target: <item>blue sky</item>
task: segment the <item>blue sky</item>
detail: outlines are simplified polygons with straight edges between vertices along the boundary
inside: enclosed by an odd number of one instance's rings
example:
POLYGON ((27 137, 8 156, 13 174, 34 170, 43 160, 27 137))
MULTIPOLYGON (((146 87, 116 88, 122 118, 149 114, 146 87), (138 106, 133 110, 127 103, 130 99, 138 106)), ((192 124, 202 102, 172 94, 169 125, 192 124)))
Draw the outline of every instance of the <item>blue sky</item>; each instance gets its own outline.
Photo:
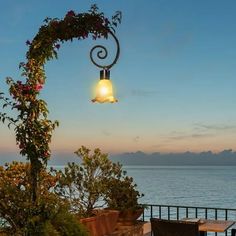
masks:
MULTIPOLYGON (((47 62, 46 67, 47 82, 40 96, 47 101, 50 112, 50 118, 60 120, 60 127, 55 131, 51 146, 54 153, 71 153, 83 144, 91 148, 100 147, 104 152, 113 153, 130 152, 140 150, 146 152, 167 152, 202 151, 211 150, 215 152, 231 148, 236 151, 236 97, 235 93, 236 81, 236 31, 235 27, 236 19, 236 0, 206 0, 101 0, 97 1, 73 0, 40 0, 10 0, 1 2, 0 17, 0 89, 6 93, 8 88, 5 82, 5 77, 10 76, 17 80, 21 79, 18 67, 19 62, 24 61, 27 48, 24 42, 33 38, 46 17, 55 17, 62 18, 70 9, 80 13, 88 10, 91 4, 96 3, 107 16, 111 16, 117 9, 123 12, 122 24, 117 28, 117 33, 121 46, 121 53, 119 61, 111 70, 111 78, 114 84, 119 102, 115 104, 94 104, 90 102, 92 95, 92 88, 97 81, 100 72, 91 62, 89 58, 89 52, 96 42, 91 40, 77 41, 63 44, 59 51, 59 59, 47 62)), ((14 131, 1 124, 0 129, 0 156, 18 152, 15 142, 14 131)), ((108 41, 110 54, 114 52, 113 41, 108 41)), ((105 39, 97 43, 107 43, 105 39)))

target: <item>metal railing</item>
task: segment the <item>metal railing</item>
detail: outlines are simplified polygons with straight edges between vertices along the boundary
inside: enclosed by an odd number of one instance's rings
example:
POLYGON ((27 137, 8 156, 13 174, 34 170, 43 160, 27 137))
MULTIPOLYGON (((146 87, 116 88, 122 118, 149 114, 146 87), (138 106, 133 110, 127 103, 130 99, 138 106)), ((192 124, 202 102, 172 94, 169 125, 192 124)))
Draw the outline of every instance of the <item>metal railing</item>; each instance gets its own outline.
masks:
MULTIPOLYGON (((236 221, 236 209, 223 208, 203 207, 184 206, 168 205, 145 204, 144 207, 145 207, 144 212, 142 216, 142 220, 145 221, 149 221, 151 217, 152 218, 166 219, 171 220, 179 220, 185 218, 200 218, 204 219, 223 220, 227 220, 236 221)), ((215 233, 209 232, 208 231, 207 236, 213 235, 218 236, 223 235, 228 236, 233 235, 231 228, 226 231, 227 232, 221 233, 215 233)))

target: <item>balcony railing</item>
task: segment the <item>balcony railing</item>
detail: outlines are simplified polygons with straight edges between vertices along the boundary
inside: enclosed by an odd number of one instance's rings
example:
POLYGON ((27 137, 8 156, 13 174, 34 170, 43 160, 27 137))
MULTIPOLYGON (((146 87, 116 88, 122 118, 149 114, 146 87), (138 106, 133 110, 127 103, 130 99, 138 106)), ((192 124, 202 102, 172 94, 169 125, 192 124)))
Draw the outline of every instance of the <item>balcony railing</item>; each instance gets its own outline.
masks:
MULTIPOLYGON (((152 218, 156 218, 172 220, 179 220, 185 218, 201 218, 206 219, 223 220, 227 220, 236 221, 236 209, 223 208, 203 207, 182 206, 170 205, 163 205, 145 204, 145 209, 142 217, 143 221, 149 221, 151 217, 152 218)), ((231 228, 224 233, 213 233, 209 232, 208 231, 207 236, 231 236, 231 228)))

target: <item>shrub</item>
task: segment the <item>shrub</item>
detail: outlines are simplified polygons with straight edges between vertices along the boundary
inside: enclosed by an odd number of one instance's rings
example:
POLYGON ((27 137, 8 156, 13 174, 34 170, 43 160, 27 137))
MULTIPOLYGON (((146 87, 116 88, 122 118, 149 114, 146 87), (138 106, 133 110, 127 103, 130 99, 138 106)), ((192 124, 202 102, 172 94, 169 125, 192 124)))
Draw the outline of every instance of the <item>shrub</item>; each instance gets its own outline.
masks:
POLYGON ((9 235, 45 236, 48 235, 52 236, 63 235, 67 236, 79 235, 83 236, 87 234, 75 218, 69 211, 69 206, 66 200, 61 198, 51 191, 52 190, 59 178, 59 174, 53 175, 45 170, 41 171, 40 175, 38 180, 40 184, 38 190, 38 199, 36 203, 32 203, 31 196, 30 177, 29 173, 30 169, 30 164, 28 163, 13 162, 4 166, 0 166, 0 217, 3 223, 2 228, 4 228, 8 236, 9 235))
POLYGON ((46 218, 42 217, 43 213, 39 216, 43 218, 39 222, 37 219, 36 226, 33 221, 32 223, 32 218, 30 224, 26 224, 25 230, 23 235, 32 236, 42 236, 40 235, 47 236, 88 236, 88 234, 84 227, 79 222, 73 214, 69 212, 69 209, 65 207, 64 207, 57 209, 51 212, 50 213, 46 218))
POLYGON ((82 162, 80 164, 74 163, 70 163, 65 167, 64 171, 60 171, 61 178, 60 178, 56 187, 57 193, 65 199, 69 199, 70 204, 73 211, 83 217, 92 216, 94 212, 94 208, 105 206, 108 206, 109 208, 121 210, 126 209, 134 209, 141 208, 137 200, 144 195, 137 190, 137 186, 134 182, 132 177, 128 177, 125 171, 122 170, 122 165, 118 163, 114 163, 109 159, 107 154, 101 153, 100 149, 95 149, 93 153, 86 147, 83 146, 75 152, 82 162))
POLYGON ((126 176, 122 176, 122 178, 112 178, 108 179, 107 184, 106 193, 105 191, 104 199, 107 204, 108 208, 119 210, 123 210, 130 209, 135 210, 139 208, 140 208, 140 204, 138 202, 139 198, 143 197, 144 195, 140 193, 139 192, 136 188, 137 188, 137 185, 133 182, 133 178, 131 177, 126 176))
POLYGON ((76 213, 82 217, 92 216, 94 208, 101 207, 105 204, 102 200, 106 191, 107 185, 107 179, 118 177, 122 176, 122 172, 120 164, 116 164, 109 160, 107 154, 101 153, 100 149, 95 149, 93 153, 86 147, 83 146, 74 153, 80 158, 81 162, 80 164, 70 163, 65 167, 64 171, 60 171, 61 178, 60 178, 56 187, 56 192, 65 199, 69 199, 71 206, 72 210, 76 213))

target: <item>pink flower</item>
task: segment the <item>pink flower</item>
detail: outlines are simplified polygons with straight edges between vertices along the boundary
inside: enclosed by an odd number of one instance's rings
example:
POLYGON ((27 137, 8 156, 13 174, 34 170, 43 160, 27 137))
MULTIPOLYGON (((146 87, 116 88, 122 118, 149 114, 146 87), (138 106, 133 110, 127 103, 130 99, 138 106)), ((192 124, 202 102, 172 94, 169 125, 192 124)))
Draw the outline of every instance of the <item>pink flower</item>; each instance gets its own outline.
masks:
POLYGON ((88 33, 87 32, 83 32, 85 33, 82 33, 82 38, 84 39, 88 37, 88 33))
POLYGON ((110 23, 107 17, 106 19, 105 17, 104 22, 106 26, 110 23))
POLYGON ((72 10, 70 11, 68 11, 66 15, 68 18, 68 16, 71 17, 75 16, 75 12, 72 10))
POLYGON ((40 91, 43 87, 42 84, 36 84, 35 89, 36 91, 40 91))
POLYGON ((51 24, 53 27, 57 27, 59 23, 58 21, 52 21, 51 24))
POLYGON ((30 91, 30 89, 31 89, 29 85, 24 85, 23 88, 24 91, 30 91))
POLYGON ((59 51, 60 45, 60 44, 56 44, 55 46, 59 51))
POLYGON ((50 157, 50 152, 49 151, 45 151, 44 154, 44 158, 46 158, 46 159, 50 157))
POLYGON ((97 29, 101 29, 102 25, 101 22, 97 22, 95 25, 97 29))
POLYGON ((18 104, 14 106, 16 107, 15 108, 19 110, 21 107, 21 106, 22 105, 18 104))
POLYGON ((28 46, 32 44, 31 43, 28 39, 26 42, 27 47, 28 46))

